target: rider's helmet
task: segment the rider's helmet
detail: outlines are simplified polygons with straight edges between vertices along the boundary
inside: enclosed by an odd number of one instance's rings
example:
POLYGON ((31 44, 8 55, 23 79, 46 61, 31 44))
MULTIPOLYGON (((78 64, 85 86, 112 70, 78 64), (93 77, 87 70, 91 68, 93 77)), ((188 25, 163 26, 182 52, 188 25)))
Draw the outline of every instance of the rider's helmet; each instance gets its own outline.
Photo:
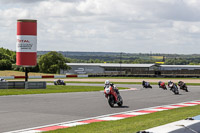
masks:
POLYGON ((170 83, 172 81, 170 80, 167 82, 170 83))
POLYGON ((110 85, 110 81, 108 80, 106 80, 105 83, 105 85, 110 85))

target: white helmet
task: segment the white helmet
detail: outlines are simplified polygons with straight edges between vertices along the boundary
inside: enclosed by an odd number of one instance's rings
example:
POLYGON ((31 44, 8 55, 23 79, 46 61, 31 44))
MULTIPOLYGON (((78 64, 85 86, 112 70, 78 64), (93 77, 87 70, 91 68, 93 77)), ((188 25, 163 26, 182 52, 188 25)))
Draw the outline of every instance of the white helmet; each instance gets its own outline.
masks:
POLYGON ((108 81, 107 79, 105 82, 105 85, 109 85, 110 83, 109 79, 108 81))

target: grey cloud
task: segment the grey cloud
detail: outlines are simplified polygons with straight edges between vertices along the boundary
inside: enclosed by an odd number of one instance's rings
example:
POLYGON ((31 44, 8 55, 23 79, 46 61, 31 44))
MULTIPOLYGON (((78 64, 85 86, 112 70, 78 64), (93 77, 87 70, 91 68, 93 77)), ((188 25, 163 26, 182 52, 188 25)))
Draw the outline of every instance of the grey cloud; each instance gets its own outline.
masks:
POLYGON ((158 12, 153 12, 159 17, 164 19, 168 19, 178 21, 200 21, 200 16, 198 12, 200 11, 200 9, 199 8, 195 8, 188 5, 185 2, 181 1, 177 1, 179 2, 164 4, 160 4, 158 7, 158 12))
MULTIPOLYGON (((8 4, 19 3, 23 3, 27 4, 40 2, 45 1, 52 1, 50 0, 0 0, 0 3, 4 4, 8 4)), ((69 2, 75 2, 86 1, 84 0, 58 0, 56 1, 69 2)))
POLYGON ((1 0, 0 3, 6 4, 19 3, 34 3, 44 1, 48 1, 46 0, 1 0))

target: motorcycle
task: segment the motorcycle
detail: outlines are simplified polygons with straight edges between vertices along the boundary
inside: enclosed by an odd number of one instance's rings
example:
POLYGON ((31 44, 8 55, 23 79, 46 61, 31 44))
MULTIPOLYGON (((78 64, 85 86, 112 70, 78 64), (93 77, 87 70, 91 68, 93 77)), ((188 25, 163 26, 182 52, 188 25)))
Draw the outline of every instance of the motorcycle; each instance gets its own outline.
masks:
POLYGON ((164 82, 161 82, 159 86, 159 88, 162 88, 163 90, 167 90, 167 88, 164 82))
POLYGON ((178 88, 176 84, 175 83, 171 83, 170 85, 169 83, 169 87, 172 92, 176 95, 177 94, 179 94, 178 88))
POLYGON ((180 89, 185 91, 188 92, 188 90, 186 84, 184 83, 181 84, 180 82, 178 85, 180 88, 180 89))
POLYGON ((6 80, 2 78, 0 78, 0 82, 6 82, 6 80))
POLYGON ((54 81, 54 85, 66 85, 64 81, 62 80, 56 80, 58 81, 54 81))
POLYGON ((152 87, 149 82, 147 82, 143 81, 142 84, 143 88, 152 88, 152 87))
POLYGON ((108 104, 109 102, 110 107, 114 107, 114 104, 118 104, 116 105, 121 106, 123 105, 123 100, 121 96, 119 95, 121 94, 117 94, 113 88, 112 86, 106 86, 104 90, 105 97, 108 99, 108 104))

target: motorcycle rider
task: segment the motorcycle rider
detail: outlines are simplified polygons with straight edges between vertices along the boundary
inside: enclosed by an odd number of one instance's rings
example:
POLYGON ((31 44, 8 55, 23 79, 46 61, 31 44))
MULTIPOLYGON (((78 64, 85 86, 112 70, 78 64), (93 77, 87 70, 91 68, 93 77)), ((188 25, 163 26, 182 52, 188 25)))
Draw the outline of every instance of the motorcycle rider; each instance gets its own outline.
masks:
POLYGON ((168 82, 168 87, 171 89, 169 90, 173 89, 169 87, 171 83, 172 85, 173 83, 170 79, 168 82))
POLYGON ((149 82, 143 81, 142 82, 143 87, 147 86, 145 87, 147 87, 151 84, 149 82))
POLYGON ((182 81, 178 81, 178 85, 181 86, 183 86, 185 83, 182 81))
POLYGON ((106 80, 105 83, 104 90, 107 86, 111 86, 113 89, 117 94, 118 96, 119 94, 119 92, 116 86, 112 83, 111 84, 109 80, 106 80))
POLYGON ((168 86, 173 83, 170 79, 168 82, 168 86))
POLYGON ((160 89, 161 87, 161 85, 162 81, 159 81, 158 83, 160 89))
POLYGON ((183 81, 178 81, 178 86, 180 86, 180 89, 185 90, 187 92, 188 92, 186 85, 183 81), (186 86, 186 89, 183 88, 185 88, 186 86))
POLYGON ((6 82, 6 80, 2 78, 0 78, 0 82, 6 82))
POLYGON ((59 78, 57 81, 57 84, 61 84, 61 80, 59 78))

